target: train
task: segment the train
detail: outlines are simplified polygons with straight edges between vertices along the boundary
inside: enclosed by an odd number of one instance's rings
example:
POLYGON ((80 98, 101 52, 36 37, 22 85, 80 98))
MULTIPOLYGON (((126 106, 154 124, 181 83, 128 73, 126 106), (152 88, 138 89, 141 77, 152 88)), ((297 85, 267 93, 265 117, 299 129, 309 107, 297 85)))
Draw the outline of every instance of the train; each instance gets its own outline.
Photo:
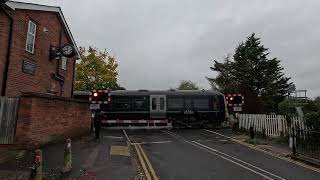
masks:
POLYGON ((218 126, 225 121, 228 115, 227 105, 223 94, 219 92, 210 90, 113 90, 93 90, 89 95, 90 108, 95 112, 101 112, 102 116, 101 122, 103 126, 111 127, 120 126, 162 126, 183 127, 195 127, 218 126))

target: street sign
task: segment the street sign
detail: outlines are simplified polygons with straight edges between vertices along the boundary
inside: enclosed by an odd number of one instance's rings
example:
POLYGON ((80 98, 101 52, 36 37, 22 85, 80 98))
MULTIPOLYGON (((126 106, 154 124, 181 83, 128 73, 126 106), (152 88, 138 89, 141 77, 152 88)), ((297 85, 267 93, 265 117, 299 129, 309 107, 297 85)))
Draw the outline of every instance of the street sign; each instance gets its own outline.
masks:
POLYGON ((91 110, 100 109, 100 104, 90 104, 90 108, 91 110))

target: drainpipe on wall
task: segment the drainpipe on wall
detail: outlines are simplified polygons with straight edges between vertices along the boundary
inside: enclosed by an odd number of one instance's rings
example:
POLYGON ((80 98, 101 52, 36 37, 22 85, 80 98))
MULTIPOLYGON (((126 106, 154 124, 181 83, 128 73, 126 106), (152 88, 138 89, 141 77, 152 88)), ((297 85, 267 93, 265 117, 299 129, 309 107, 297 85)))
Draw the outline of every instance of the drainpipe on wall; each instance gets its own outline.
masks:
POLYGON ((8 76, 8 72, 11 55, 12 41, 13 19, 9 13, 4 9, 5 4, 0 4, 1 8, 1 9, 4 13, 9 19, 10 22, 9 27, 9 31, 8 35, 9 39, 8 38, 7 52, 5 66, 3 80, 2 87, 1 96, 5 96, 6 94, 6 89, 8 76))
MULTIPOLYGON (((65 79, 63 75, 62 77, 59 73, 59 69, 61 57, 61 54, 59 57, 59 61, 58 59, 57 64, 56 73, 53 73, 52 76, 54 79, 59 81, 61 89, 60 87, 60 95, 63 96, 64 83, 65 79)), ((61 49, 62 45, 62 37, 63 29, 60 30, 60 35, 59 46, 61 49)))

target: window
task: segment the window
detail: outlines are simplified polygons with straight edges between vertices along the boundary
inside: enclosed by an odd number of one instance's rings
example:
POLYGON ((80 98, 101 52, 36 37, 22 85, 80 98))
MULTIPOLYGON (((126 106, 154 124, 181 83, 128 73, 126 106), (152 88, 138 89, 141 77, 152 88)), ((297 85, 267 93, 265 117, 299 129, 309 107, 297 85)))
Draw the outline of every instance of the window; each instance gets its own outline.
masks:
POLYGON ((26 51, 32 53, 34 52, 35 39, 36 31, 36 24, 31 21, 29 21, 28 28, 27 36, 26 45, 26 51))
POLYGON ((152 110, 156 110, 156 98, 152 98, 152 110))
POLYGON ((164 105, 165 107, 164 102, 164 98, 162 97, 160 97, 160 110, 164 110, 164 105))
POLYGON ((190 99, 185 99, 185 108, 190 109, 192 108, 192 100, 190 99))
POLYGON ((66 70, 67 68, 67 57, 63 56, 62 55, 61 62, 61 69, 66 70))
POLYGON ((171 109, 178 109, 183 108, 183 99, 177 98, 173 99, 169 98, 167 101, 168 105, 168 108, 171 109))
POLYGON ((218 97, 214 97, 213 100, 213 108, 214 110, 219 109, 220 109, 219 101, 218 97))
POLYGON ((148 101, 146 100, 133 100, 133 105, 135 110, 148 110, 148 101))
POLYGON ((131 100, 129 99, 119 99, 117 100, 113 100, 111 104, 112 108, 116 110, 127 110, 131 109, 131 100))
POLYGON ((193 100, 194 104, 194 108, 199 109, 209 109, 209 99, 195 99, 193 100))

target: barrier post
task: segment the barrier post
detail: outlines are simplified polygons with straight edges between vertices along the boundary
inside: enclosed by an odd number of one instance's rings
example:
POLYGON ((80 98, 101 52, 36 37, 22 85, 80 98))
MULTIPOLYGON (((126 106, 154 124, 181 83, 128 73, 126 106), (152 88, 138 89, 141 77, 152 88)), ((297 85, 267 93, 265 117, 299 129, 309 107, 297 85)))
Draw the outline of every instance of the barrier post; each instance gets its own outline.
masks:
POLYGON ((72 168, 72 160, 71 145, 71 140, 72 139, 68 138, 65 143, 64 150, 64 161, 62 173, 66 173, 71 172, 72 168))
POLYGON ((42 180, 42 151, 39 149, 38 148, 35 152, 35 156, 33 162, 32 161, 31 174, 31 178, 29 179, 34 180, 42 180))

